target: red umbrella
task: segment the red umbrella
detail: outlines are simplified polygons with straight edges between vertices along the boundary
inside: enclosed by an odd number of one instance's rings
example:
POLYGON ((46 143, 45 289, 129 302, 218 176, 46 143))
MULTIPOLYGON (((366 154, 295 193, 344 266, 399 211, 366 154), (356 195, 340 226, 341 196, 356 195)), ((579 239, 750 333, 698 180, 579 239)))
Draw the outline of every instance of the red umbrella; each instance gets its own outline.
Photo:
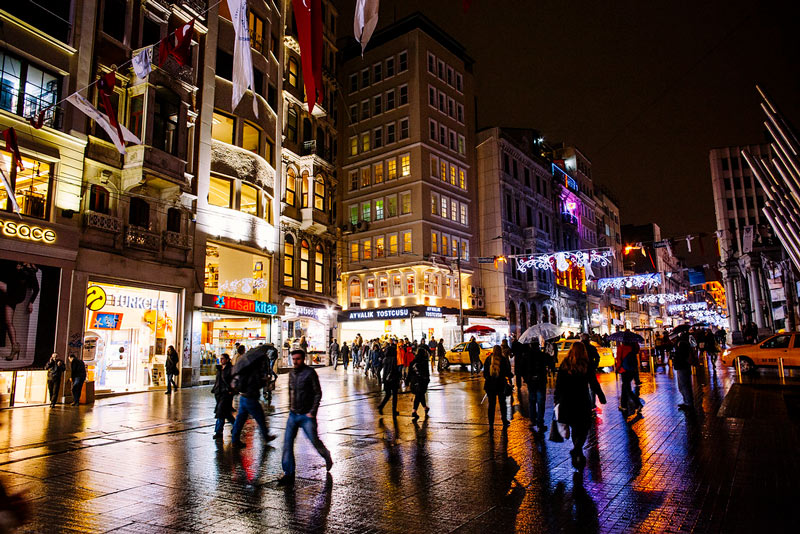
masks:
POLYGON ((483 325, 474 325, 464 330, 465 333, 473 333, 481 335, 492 333, 496 332, 493 328, 483 325))

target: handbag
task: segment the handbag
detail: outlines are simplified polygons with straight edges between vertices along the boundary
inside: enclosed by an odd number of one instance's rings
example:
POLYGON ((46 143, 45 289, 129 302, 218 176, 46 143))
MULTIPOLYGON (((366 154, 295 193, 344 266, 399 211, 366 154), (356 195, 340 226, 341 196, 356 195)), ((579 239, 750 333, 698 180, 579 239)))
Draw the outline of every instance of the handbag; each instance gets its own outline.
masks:
POLYGON ((554 407, 553 420, 552 418, 549 440, 555 442, 562 442, 570 437, 570 433, 568 425, 558 422, 559 408, 559 404, 554 407))
POLYGON ((512 396, 514 388, 510 383, 506 382, 504 388, 503 392, 504 396, 509 397, 507 396, 512 396))

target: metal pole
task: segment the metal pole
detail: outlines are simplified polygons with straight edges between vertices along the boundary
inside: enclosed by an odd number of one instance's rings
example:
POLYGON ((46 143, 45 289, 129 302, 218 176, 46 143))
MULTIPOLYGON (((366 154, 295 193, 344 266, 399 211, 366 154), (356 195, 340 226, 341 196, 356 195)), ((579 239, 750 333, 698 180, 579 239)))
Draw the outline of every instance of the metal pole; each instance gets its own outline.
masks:
POLYGON ((743 382, 742 381, 742 376, 740 359, 737 357, 735 360, 735 362, 736 376, 739 383, 743 382))
POLYGON ((458 277, 459 299, 459 320, 461 332, 461 338, 460 342, 464 342, 464 328, 463 305, 463 298, 461 268, 461 250, 459 247, 457 259, 458 277))
POLYGON ((780 382, 782 384, 786 383, 785 382, 785 381, 784 358, 780 357, 779 359, 778 357, 778 370, 780 382))

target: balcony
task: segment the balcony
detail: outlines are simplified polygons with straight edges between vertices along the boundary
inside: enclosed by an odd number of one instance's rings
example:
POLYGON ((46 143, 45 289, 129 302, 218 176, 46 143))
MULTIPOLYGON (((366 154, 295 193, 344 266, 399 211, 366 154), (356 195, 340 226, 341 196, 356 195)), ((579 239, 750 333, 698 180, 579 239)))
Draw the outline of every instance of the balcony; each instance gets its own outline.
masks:
POLYGON ((327 231, 329 223, 329 217, 327 213, 310 207, 301 209, 301 223, 300 228, 314 234, 319 235, 327 231))
POLYGON ((130 248, 131 248, 153 252, 159 252, 161 248, 161 244, 162 240, 160 235, 135 226, 127 226, 125 233, 125 245, 130 248))
POLYGON ((536 278, 533 280, 527 282, 527 291, 530 297, 531 296, 543 295, 547 296, 551 295, 553 290, 553 283, 548 280, 542 281, 536 278))
POLYGON ((575 216, 568 213, 562 213, 561 215, 562 223, 567 225, 571 225, 577 227, 578 225, 578 218, 575 216))
POLYGON ((183 192, 191 192, 191 184, 185 174, 186 162, 176 156, 172 155, 157 148, 145 145, 136 145, 127 147, 124 158, 123 185, 126 189, 139 183, 145 178, 145 168, 147 172, 148 183, 158 189, 162 189, 166 186, 178 185, 183 192))
POLYGON ((192 236, 188 234, 170 231, 163 231, 163 241, 166 248, 175 248, 183 250, 190 250, 193 246, 193 240, 192 236))
POLYGON ((122 230, 122 222, 120 218, 92 211, 86 211, 84 214, 84 221, 85 227, 95 229, 113 234, 119 234, 122 230))

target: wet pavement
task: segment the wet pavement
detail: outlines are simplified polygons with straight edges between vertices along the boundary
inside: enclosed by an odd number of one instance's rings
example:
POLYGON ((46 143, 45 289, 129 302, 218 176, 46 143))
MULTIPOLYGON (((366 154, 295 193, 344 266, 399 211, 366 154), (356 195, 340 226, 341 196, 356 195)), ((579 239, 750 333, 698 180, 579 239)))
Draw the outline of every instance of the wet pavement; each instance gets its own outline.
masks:
MULTIPOLYGON (((297 480, 292 489, 278 487, 283 428, 286 421, 285 375, 280 377, 267 421, 279 438, 265 447, 251 420, 245 428, 246 450, 232 449, 228 424, 223 441, 213 441, 213 398, 208 387, 188 388, 170 396, 157 392, 102 399, 92 406, 29 407, 0 411, 0 478, 11 492, 25 491, 33 507, 33 516, 22 532, 210 533, 289 532, 652 532, 797 532, 793 512, 800 496, 800 385, 758 377, 737 385, 727 369, 695 376, 697 415, 688 415, 676 409, 680 396, 669 372, 643 373, 644 418, 630 424, 616 408, 619 386, 613 374, 600 377, 609 402, 595 424, 585 449, 589 461, 583 474, 574 475, 568 452, 571 446, 533 437, 523 413, 515 411, 510 429, 489 431, 481 381, 460 370, 432 375, 428 399, 431 415, 416 422, 410 418, 411 394, 401 394, 397 420, 377 414, 378 384, 359 373, 319 369, 324 399, 318 415, 320 436, 336 462, 328 476, 323 461, 301 432, 296 442, 297 480)), ((548 423, 553 398, 548 392, 548 423)))

